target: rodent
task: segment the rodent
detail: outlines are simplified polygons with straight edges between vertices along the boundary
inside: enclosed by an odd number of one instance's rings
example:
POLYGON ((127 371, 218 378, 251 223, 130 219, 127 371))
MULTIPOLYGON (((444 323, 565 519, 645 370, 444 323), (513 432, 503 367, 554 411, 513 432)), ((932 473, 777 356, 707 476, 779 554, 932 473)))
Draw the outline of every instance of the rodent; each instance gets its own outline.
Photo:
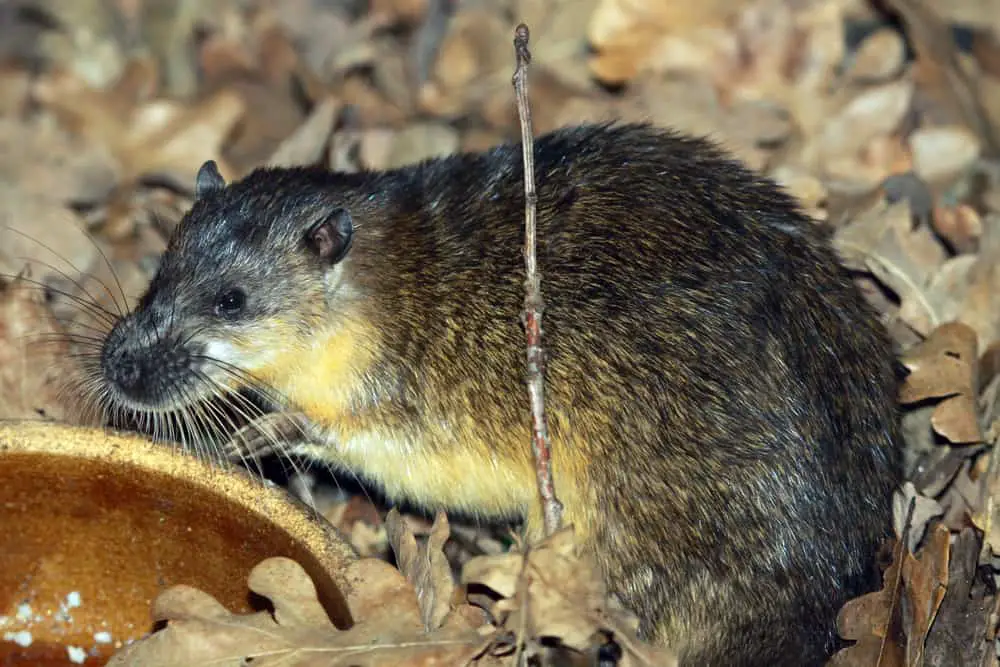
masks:
MULTIPOLYGON (((565 506, 564 518, 595 552, 611 590, 640 615, 642 636, 675 647, 683 665, 819 665, 836 649, 835 615, 845 600, 879 586, 874 560, 881 539, 891 534, 891 496, 901 477, 896 392, 900 378, 890 339, 816 224, 774 182, 755 174, 707 140, 643 124, 603 123, 563 128, 535 138, 538 264, 544 301, 545 397, 557 495, 565 506)), ((491 519, 523 518, 528 538, 542 536, 542 517, 532 462, 524 358, 523 166, 520 142, 384 171, 336 174, 321 167, 260 168, 227 185, 210 161, 198 173, 195 201, 174 232, 154 277, 134 310, 117 322, 103 343, 98 373, 105 407, 142 414, 183 409, 219 391, 261 383, 307 417, 311 442, 302 453, 373 482, 391 498, 491 519)))

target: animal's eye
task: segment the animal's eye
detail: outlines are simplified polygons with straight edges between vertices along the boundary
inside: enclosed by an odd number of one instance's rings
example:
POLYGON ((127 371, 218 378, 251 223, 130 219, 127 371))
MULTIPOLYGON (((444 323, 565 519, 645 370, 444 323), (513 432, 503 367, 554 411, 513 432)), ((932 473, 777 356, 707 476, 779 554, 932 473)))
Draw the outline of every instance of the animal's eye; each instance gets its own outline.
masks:
POLYGON ((221 294, 218 299, 215 306, 217 314, 224 317, 231 318, 239 314, 243 309, 246 301, 246 297, 243 291, 237 288, 233 288, 221 294))

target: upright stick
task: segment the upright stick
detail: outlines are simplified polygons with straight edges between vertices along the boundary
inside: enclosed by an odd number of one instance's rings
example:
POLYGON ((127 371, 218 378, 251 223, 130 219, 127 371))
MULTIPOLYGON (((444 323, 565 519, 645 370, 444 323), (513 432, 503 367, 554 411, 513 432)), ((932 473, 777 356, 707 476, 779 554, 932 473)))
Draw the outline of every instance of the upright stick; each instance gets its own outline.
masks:
POLYGON ((525 23, 516 27, 514 43, 516 59, 516 68, 512 81, 514 86, 521 129, 525 195, 525 242, 523 250, 526 270, 525 288, 526 292, 523 317, 527 341, 527 382, 532 418, 532 448, 536 469, 537 482, 543 505, 544 526, 547 535, 552 535, 561 525, 562 506, 555 494, 551 462, 551 451, 547 429, 544 402, 544 351, 541 344, 542 330, 541 323, 544 306, 536 263, 536 195, 533 165, 533 136, 527 90, 527 71, 531 58, 528 48, 529 31, 525 23))

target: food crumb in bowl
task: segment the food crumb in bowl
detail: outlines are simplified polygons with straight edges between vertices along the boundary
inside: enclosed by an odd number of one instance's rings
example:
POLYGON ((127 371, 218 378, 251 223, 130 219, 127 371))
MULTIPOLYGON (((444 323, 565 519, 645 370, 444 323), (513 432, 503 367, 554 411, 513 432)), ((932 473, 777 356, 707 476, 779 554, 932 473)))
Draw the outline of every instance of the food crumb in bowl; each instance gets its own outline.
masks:
POLYGON ((87 658, 87 653, 84 649, 70 645, 66 647, 68 656, 71 661, 75 663, 81 664, 85 662, 87 658))
POLYGON ((24 630, 17 632, 10 632, 4 633, 3 638, 6 641, 11 641, 23 647, 27 647, 32 644, 33 640, 31 632, 26 630, 24 630))
POLYGON ((16 615, 16 619, 22 622, 29 622, 32 618, 32 609, 29 603, 22 603, 17 608, 16 615))
POLYGON ((60 609, 55 615, 56 620, 68 623, 72 623, 73 619, 68 610, 82 606, 82 599, 80 593, 76 591, 71 591, 66 597, 64 601, 60 603, 60 609))
POLYGON ((95 641, 96 642, 102 644, 108 644, 112 642, 112 637, 110 633, 106 631, 95 632, 93 636, 95 641))

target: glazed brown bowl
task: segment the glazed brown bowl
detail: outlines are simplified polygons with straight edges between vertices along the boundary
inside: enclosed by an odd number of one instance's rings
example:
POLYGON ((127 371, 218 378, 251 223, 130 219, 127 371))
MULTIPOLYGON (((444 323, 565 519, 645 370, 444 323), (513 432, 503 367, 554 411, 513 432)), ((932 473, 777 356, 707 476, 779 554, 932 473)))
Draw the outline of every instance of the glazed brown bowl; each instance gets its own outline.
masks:
POLYGON ((357 556, 334 530, 281 488, 270 486, 241 471, 220 469, 172 447, 131 435, 38 422, 0 422, 0 665, 78 665, 70 656, 87 655, 85 665, 102 665, 119 646, 152 630, 150 603, 164 588, 183 583, 207 591, 233 612, 253 610, 246 583, 250 570, 266 557, 286 556, 297 560, 313 578, 325 607, 338 628, 350 626, 341 572, 357 556))

